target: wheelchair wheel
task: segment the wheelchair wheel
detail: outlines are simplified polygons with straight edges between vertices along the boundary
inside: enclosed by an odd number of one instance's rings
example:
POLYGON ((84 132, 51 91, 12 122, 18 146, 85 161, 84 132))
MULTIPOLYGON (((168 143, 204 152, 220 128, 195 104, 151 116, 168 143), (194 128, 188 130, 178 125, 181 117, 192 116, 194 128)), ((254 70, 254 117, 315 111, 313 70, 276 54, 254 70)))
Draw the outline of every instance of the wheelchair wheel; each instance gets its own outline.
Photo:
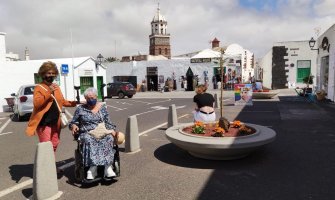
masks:
POLYGON ((113 165, 114 171, 116 175, 116 177, 119 177, 120 175, 120 162, 119 149, 117 145, 115 145, 114 148, 116 151, 114 155, 114 160, 113 165))
POLYGON ((85 171, 84 173, 84 167, 82 161, 82 156, 78 149, 76 149, 75 152, 75 170, 74 168, 75 179, 76 181, 81 182, 83 179, 84 181, 85 174, 84 176, 85 171))

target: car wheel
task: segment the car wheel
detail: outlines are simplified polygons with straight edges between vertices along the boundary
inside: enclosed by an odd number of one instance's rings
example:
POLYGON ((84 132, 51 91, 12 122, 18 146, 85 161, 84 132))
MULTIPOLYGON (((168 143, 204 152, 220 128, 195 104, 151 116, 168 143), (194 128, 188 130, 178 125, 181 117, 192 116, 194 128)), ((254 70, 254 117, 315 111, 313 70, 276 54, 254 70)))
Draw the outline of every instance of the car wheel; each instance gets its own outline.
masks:
POLYGON ((22 119, 22 118, 19 113, 15 113, 14 115, 17 121, 21 121, 22 119))
POLYGON ((123 92, 121 92, 118 94, 119 98, 119 99, 123 99, 125 96, 123 92))
POLYGON ((132 98, 134 96, 132 95, 128 95, 128 98, 132 98))

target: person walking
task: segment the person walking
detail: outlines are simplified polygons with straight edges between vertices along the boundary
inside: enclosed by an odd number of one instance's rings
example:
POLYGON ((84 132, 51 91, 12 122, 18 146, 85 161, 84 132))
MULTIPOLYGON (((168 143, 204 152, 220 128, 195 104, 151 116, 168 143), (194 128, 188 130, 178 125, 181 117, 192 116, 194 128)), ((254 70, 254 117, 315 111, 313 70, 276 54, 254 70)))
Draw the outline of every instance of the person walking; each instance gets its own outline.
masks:
POLYGON ((43 63, 39 69, 38 74, 43 80, 42 82, 36 85, 34 89, 33 102, 33 111, 29 120, 26 130, 26 135, 31 136, 37 134, 39 138, 39 142, 44 142, 51 141, 53 149, 55 153, 60 140, 61 125, 60 120, 60 113, 57 104, 57 102, 61 110, 63 106, 69 107, 73 107, 77 105, 76 101, 71 101, 65 100, 61 91, 61 90, 57 84, 52 82, 59 74, 58 70, 55 63, 49 61, 43 63))

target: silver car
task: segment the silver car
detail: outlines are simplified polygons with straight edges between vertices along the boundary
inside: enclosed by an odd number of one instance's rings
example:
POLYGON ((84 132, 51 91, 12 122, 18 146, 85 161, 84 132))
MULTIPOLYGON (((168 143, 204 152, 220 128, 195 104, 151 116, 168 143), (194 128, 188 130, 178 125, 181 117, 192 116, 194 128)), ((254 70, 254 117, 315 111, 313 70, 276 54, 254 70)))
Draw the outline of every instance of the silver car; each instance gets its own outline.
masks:
POLYGON ((22 118, 32 113, 33 109, 33 94, 35 86, 35 84, 31 84, 29 85, 25 85, 21 86, 16 94, 14 93, 10 95, 15 98, 14 102, 14 106, 13 109, 15 117, 20 121, 22 118))

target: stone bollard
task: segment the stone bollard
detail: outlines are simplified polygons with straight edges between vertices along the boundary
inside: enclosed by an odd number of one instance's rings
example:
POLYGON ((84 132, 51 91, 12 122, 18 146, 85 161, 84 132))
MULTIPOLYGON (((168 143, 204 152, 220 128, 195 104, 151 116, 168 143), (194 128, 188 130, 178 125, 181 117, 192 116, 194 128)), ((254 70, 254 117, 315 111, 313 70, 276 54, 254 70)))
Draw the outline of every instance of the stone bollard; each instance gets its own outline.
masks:
POLYGON ((214 108, 219 108, 219 103, 218 96, 215 92, 214 96, 215 102, 214 108))
POLYGON ((140 145, 138 127, 136 115, 134 115, 129 117, 128 117, 126 129, 125 140, 125 151, 128 152, 135 152, 140 150, 140 145))
POLYGON ((170 128, 170 127, 178 125, 178 120, 177 115, 176 108, 175 104, 171 104, 173 105, 169 106, 168 121, 168 128, 170 128))
POLYGON ((51 142, 41 142, 43 143, 38 143, 35 155, 34 167, 33 176, 33 193, 32 200, 44 200, 48 199, 49 200, 58 199, 62 195, 62 191, 58 191, 58 186, 56 169, 54 153, 53 148, 51 142))

